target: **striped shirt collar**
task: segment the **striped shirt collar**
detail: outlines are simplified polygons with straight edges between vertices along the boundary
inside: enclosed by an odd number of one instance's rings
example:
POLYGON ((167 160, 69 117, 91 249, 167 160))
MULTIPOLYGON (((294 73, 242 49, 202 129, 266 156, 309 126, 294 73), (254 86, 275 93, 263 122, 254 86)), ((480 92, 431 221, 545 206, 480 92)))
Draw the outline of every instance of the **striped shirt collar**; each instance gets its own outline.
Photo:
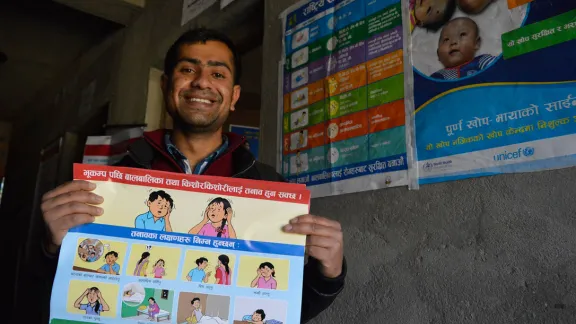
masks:
POLYGON ((188 160, 180 150, 175 146, 171 140, 171 135, 168 131, 165 136, 165 142, 166 148, 169 153, 172 157, 185 172, 187 174, 202 174, 206 171, 207 167, 227 150, 229 143, 227 136, 222 135, 222 144, 219 148, 204 159, 199 162, 194 168, 193 171, 188 160))

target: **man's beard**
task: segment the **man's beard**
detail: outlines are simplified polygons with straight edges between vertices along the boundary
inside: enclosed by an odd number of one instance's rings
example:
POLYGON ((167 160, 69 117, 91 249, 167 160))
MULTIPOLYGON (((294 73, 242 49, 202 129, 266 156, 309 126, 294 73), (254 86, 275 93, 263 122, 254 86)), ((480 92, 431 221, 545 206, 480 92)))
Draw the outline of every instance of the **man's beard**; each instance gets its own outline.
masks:
POLYGON ((173 120, 174 128, 179 130, 185 133, 195 134, 208 133, 214 132, 220 128, 221 128, 224 123, 228 117, 228 114, 222 116, 218 114, 211 116, 206 120, 199 121, 195 121, 185 120, 180 114, 177 110, 171 111, 167 111, 173 120))

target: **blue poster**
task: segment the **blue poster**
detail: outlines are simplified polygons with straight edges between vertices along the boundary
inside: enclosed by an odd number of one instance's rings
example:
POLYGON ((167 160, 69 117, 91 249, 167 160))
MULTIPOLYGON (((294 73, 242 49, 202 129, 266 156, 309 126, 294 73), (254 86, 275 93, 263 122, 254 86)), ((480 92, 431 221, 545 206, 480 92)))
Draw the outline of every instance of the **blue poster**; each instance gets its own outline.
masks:
POLYGON ((230 132, 246 137, 246 144, 247 148, 253 155, 258 160, 259 140, 259 128, 255 127, 235 125, 230 125, 230 132))
POLYGON ((482 0, 472 1, 454 0, 433 8, 429 1, 410 1, 409 11, 411 26, 405 30, 411 33, 410 54, 413 67, 413 101, 411 105, 414 125, 414 158, 418 184, 423 184, 505 173, 525 172, 566 167, 576 165, 576 13, 576 1, 558 0, 536 0, 510 9, 506 0, 482 0))

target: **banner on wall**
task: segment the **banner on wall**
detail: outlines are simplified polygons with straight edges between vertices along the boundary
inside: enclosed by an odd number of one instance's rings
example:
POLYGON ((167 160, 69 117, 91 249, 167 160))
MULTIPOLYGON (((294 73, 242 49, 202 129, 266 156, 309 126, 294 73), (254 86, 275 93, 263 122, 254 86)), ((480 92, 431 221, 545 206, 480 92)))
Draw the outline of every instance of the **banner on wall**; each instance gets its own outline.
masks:
POLYGON ((561 0, 509 1, 477 1, 477 7, 464 7, 456 0, 455 13, 443 11, 441 17, 418 17, 423 5, 418 1, 407 8, 412 22, 419 21, 411 26, 410 59, 413 66, 414 97, 407 98, 408 109, 413 109, 416 163, 414 167, 417 175, 412 185, 431 183, 479 176, 560 168, 576 165, 576 71, 573 66, 576 49, 576 2, 561 0))
POLYGON ((183 4, 181 24, 182 26, 198 16, 204 11, 214 4, 215 4, 217 0, 183 0, 183 4))
POLYGON ((89 136, 86 141, 82 163, 87 164, 112 165, 118 162, 126 155, 127 149, 129 144, 142 136, 144 131, 142 127, 134 127, 125 129, 111 135, 101 136, 89 136))
POLYGON ((258 159, 259 145, 259 135, 260 131, 258 127, 245 126, 237 125, 230 125, 229 132, 240 135, 245 137, 246 139, 245 145, 255 158, 258 159))
POLYGON ((299 2, 282 13, 284 43, 280 80, 282 102, 281 139, 282 156, 281 173, 290 181, 307 185, 314 197, 327 196, 407 184, 407 164, 405 126, 402 12, 399 0, 370 1, 366 0, 353 0, 345 1, 317 0, 299 2))

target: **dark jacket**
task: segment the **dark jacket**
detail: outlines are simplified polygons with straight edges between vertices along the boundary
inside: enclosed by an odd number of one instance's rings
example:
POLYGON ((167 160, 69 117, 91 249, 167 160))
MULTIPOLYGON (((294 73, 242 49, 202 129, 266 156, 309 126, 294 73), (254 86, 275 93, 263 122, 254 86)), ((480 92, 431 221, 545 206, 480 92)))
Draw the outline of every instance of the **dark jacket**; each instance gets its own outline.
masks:
MULTIPOLYGON (((281 182, 285 182, 284 178, 276 172, 274 168, 256 161, 250 152, 243 147, 246 138, 233 134, 226 134, 230 142, 227 150, 208 166, 204 173, 206 175, 242 178, 247 179, 281 182)), ((344 262, 342 273, 338 278, 331 279, 323 276, 319 270, 319 262, 313 258, 309 258, 304 270, 301 323, 307 322, 329 307, 343 288, 346 274, 346 263, 344 262)), ((128 154, 116 165, 125 167, 140 168, 183 173, 182 169, 166 150, 164 140, 165 130, 145 133, 143 137, 133 142, 128 149, 128 154)), ((51 263, 55 266, 55 259, 51 263)))

